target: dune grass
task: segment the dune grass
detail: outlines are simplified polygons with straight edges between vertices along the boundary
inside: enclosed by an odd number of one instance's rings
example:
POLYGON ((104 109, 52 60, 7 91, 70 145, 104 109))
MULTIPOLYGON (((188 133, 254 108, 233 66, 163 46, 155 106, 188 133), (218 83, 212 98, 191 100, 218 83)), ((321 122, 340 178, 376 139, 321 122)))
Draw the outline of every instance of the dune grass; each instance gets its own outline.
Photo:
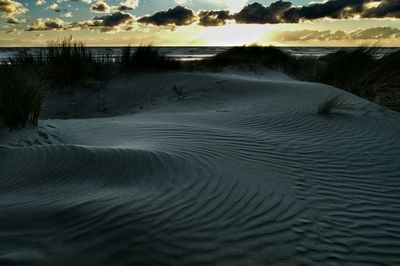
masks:
POLYGON ((104 65, 108 63, 109 57, 97 58, 92 51, 86 47, 84 43, 77 41, 75 41, 71 38, 60 39, 55 41, 49 42, 47 48, 31 52, 24 51, 10 58, 8 63, 15 66, 26 69, 32 69, 39 75, 51 83, 59 86, 68 85, 88 80, 99 80, 105 78, 105 70, 104 65))
POLYGON ((344 104, 344 100, 338 95, 332 97, 328 97, 325 101, 321 103, 318 107, 317 113, 321 115, 328 115, 332 113, 335 109, 343 108, 345 106, 344 104))
POLYGON ((400 52, 388 55, 382 58, 376 58, 373 53, 379 48, 373 47, 361 47, 351 51, 340 51, 323 57, 316 60, 314 58, 311 64, 317 69, 309 73, 304 79, 310 81, 320 82, 340 88, 366 99, 394 110, 400 111, 400 52))
POLYGON ((247 46, 231 48, 199 63, 203 68, 215 70, 228 66, 246 64, 256 64, 263 65, 268 67, 281 69, 290 75, 305 81, 318 82, 334 86, 350 92, 361 97, 394 110, 400 111, 400 51, 378 59, 375 55, 379 48, 375 46, 364 46, 351 50, 340 50, 334 53, 320 57, 297 57, 287 54, 278 48, 273 47, 247 46))
POLYGON ((43 98, 43 83, 35 73, 22 70, 15 67, 2 65, 0 68, 0 119, 3 125, 10 128, 21 129, 29 122, 36 126, 37 126, 43 98))
MULTIPOLYGON (((43 82, 47 85, 46 90, 74 85, 82 82, 107 79, 114 68, 120 69, 123 74, 147 71, 164 71, 187 70, 191 67, 194 70, 217 70, 224 67, 245 64, 257 64, 273 68, 278 68, 301 80, 324 83, 335 86, 393 110, 400 111, 400 51, 377 59, 374 54, 378 48, 374 47, 361 47, 351 51, 344 50, 320 57, 297 57, 287 54, 278 48, 272 47, 249 46, 233 47, 213 57, 186 66, 161 54, 158 49, 151 46, 142 46, 135 48, 128 46, 123 49, 121 56, 115 58, 110 52, 102 55, 96 54, 83 43, 69 38, 49 42, 47 47, 33 52, 24 51, 12 57, 1 68, 0 79, 0 115, 2 123, 10 127, 21 128, 28 122, 37 124, 38 117, 43 96, 43 82)), ((319 106, 318 113, 323 114, 328 114, 343 103, 337 96, 327 100, 319 106)), ((182 92, 174 89, 178 95, 182 92)))
POLYGON ((140 46, 136 48, 132 48, 131 46, 126 46, 128 47, 123 48, 121 56, 119 59, 120 66, 123 73, 129 73, 133 71, 136 72, 140 71, 171 70, 177 70, 181 69, 181 65, 177 61, 169 59, 164 55, 159 52, 159 50, 151 46, 140 46))

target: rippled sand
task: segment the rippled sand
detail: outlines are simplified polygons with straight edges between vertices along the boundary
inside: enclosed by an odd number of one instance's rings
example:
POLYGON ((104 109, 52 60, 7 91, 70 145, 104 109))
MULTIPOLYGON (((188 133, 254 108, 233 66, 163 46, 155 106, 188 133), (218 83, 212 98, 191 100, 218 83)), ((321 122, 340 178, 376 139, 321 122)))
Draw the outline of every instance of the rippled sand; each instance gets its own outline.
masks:
POLYGON ((361 110, 368 102, 335 88, 319 84, 294 81, 282 75, 273 75, 262 79, 218 74, 172 73, 143 75, 112 83, 96 97, 102 98, 102 108, 119 110, 117 114, 102 118, 58 119, 42 120, 39 130, 26 130, 20 133, 0 131, 0 265, 394 265, 400 265, 400 115, 371 105, 367 111, 361 110), (337 111, 329 116, 316 115, 317 107, 327 96, 341 94, 352 108, 337 111), (173 89, 177 85, 184 94, 178 97, 173 89))

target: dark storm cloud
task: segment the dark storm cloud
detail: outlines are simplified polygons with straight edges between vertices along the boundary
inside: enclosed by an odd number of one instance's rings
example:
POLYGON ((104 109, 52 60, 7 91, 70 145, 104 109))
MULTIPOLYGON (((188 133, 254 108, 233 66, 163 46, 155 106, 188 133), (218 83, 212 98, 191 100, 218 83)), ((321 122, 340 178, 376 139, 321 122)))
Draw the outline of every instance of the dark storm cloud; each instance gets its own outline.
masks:
POLYGON ((331 0, 324 3, 320 3, 312 4, 308 6, 298 7, 292 8, 285 12, 283 16, 283 21, 292 23, 296 23, 302 20, 312 20, 322 18, 333 18, 337 19, 349 17, 362 13, 365 4, 373 1, 368 0, 331 0))
POLYGON ((242 23, 265 24, 269 23, 270 24, 281 23, 282 19, 281 18, 284 12, 288 10, 292 6, 291 2, 278 1, 273 3, 268 6, 264 6, 259 3, 255 3, 245 6, 240 12, 233 15, 234 18, 237 23, 242 23))
POLYGON ((330 0, 323 3, 316 3, 300 7, 293 7, 291 2, 278 1, 273 3, 269 6, 264 6, 258 3, 254 3, 246 6, 238 13, 233 15, 237 23, 269 24, 278 23, 296 23, 303 21, 325 18, 340 19, 344 19, 358 16, 362 18, 385 18, 389 17, 396 18, 400 18, 400 0, 330 0))
POLYGON ((117 12, 110 15, 103 16, 99 17, 95 17, 93 20, 101 23, 100 24, 100 25, 106 27, 113 27, 118 26, 124 24, 126 24, 134 19, 132 17, 130 14, 119 12, 117 12))
POLYGON ((129 25, 134 22, 132 15, 120 12, 117 12, 112 14, 98 17, 94 17, 93 19, 77 22, 68 23, 61 20, 57 18, 53 19, 49 18, 41 19, 34 20, 28 27, 25 31, 39 31, 62 30, 69 30, 86 29, 103 32, 115 32, 119 31, 123 27, 129 25))
POLYGON ((400 18, 400 0, 384 0, 380 2, 380 4, 376 7, 365 10, 362 16, 366 18, 382 18, 387 17, 396 18, 400 18))
POLYGON ((201 11, 198 16, 199 18, 199 25, 206 26, 218 26, 225 25, 227 20, 231 19, 231 17, 229 11, 216 11, 212 10, 214 11, 201 11))
POLYGON ((190 25, 195 21, 196 17, 193 11, 181 6, 176 7, 165 11, 158 12, 151 16, 146 16, 139 19, 138 22, 146 24, 151 24, 159 26, 173 25, 178 26, 190 25))

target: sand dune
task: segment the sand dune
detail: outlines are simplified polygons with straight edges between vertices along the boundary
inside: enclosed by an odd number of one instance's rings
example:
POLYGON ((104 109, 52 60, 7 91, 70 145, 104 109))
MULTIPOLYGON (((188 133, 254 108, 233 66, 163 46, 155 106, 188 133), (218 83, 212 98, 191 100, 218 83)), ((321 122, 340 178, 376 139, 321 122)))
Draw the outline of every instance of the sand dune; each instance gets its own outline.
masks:
POLYGON ((0 157, 0 265, 286 265, 400 265, 400 115, 382 109, 362 99, 335 88, 319 84, 300 82, 271 72, 268 76, 254 77, 226 74, 182 73, 148 74, 108 83, 106 88, 94 94, 90 106, 73 103, 81 117, 66 120, 58 119, 57 114, 62 113, 58 98, 50 98, 39 130, 26 130, 19 133, 1 131, 0 157), (331 95, 341 95, 352 108, 340 110, 326 117, 316 114, 317 105, 331 95), (183 95, 177 95, 173 87, 179 87, 183 95))

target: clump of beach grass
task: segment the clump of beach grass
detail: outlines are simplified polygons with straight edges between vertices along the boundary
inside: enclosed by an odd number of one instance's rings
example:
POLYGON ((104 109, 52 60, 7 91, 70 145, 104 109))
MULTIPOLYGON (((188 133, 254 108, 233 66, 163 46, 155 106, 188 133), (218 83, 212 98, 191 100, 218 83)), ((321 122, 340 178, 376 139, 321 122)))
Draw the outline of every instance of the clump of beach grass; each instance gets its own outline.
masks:
POLYGON ((29 52, 24 51, 10 58, 8 63, 15 66, 26 69, 32 69, 48 81, 57 85, 69 85, 80 82, 90 80, 101 80, 106 76, 104 66, 110 59, 110 57, 105 57, 97 58, 89 48, 82 42, 73 40, 71 37, 48 42, 47 48, 29 52))
POLYGON ((36 126, 37 126, 43 98, 43 83, 35 73, 27 72, 11 66, 3 66, 0 67, 0 116, 1 124, 7 127, 17 129, 21 129, 29 122, 36 126))
POLYGON ((338 95, 332 97, 328 97, 325 101, 321 103, 318 107, 317 113, 321 115, 328 115, 330 114, 336 109, 344 108, 345 107, 345 103, 342 97, 338 95))
POLYGON ((293 58, 285 69, 290 74, 299 79, 314 82, 318 82, 334 86, 393 110, 400 111, 400 52, 396 52, 382 57, 377 56, 379 47, 373 46, 364 46, 349 50, 340 50, 334 53, 317 58, 308 57, 298 58, 293 58))
POLYGON ((159 50, 150 45, 148 46, 141 46, 134 48, 130 46, 123 48, 119 61, 121 68, 122 72, 126 73, 134 71, 139 72, 143 71, 168 70, 178 70, 181 68, 180 63, 176 61, 168 58, 164 55, 159 52, 159 50))

